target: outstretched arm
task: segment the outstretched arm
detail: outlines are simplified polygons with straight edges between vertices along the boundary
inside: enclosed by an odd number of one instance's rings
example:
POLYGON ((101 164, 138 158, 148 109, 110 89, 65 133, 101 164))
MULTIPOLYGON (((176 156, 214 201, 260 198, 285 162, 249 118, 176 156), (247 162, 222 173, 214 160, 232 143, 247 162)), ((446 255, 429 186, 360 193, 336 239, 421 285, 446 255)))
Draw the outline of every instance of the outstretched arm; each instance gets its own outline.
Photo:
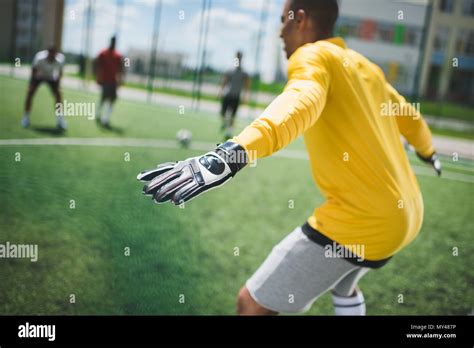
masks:
POLYGON ((188 201, 209 190, 222 185, 229 180, 251 160, 256 158, 268 156, 287 145, 303 133, 317 121, 325 105, 329 89, 330 77, 323 60, 311 46, 301 47, 290 59, 289 66, 289 81, 283 93, 272 102, 257 120, 247 127, 243 132, 233 139, 219 146, 215 150, 203 155, 175 163, 168 163, 161 165, 154 169, 145 171, 138 175, 139 180, 147 182, 143 190, 144 194, 152 196, 156 203, 164 203, 170 201, 176 205, 188 201))
POLYGON ((254 122, 247 127, 237 136, 233 140, 247 149, 250 159, 265 157, 270 155, 286 146, 302 134, 316 122, 325 106, 330 84, 330 75, 324 57, 312 46, 303 46, 294 53, 290 58, 288 67, 289 71, 289 80, 282 94, 276 98, 254 122))

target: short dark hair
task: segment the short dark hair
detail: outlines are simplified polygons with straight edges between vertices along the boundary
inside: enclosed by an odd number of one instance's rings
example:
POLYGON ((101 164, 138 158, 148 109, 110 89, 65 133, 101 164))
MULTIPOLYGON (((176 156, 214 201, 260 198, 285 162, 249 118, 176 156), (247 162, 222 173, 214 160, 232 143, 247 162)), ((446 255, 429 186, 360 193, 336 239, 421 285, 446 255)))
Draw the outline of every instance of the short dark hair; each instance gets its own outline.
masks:
POLYGON ((319 31, 324 34, 331 35, 333 34, 335 24, 337 20, 339 12, 339 8, 337 0, 291 0, 290 10, 294 11, 295 14, 300 9, 305 11, 313 20, 316 24, 319 31))

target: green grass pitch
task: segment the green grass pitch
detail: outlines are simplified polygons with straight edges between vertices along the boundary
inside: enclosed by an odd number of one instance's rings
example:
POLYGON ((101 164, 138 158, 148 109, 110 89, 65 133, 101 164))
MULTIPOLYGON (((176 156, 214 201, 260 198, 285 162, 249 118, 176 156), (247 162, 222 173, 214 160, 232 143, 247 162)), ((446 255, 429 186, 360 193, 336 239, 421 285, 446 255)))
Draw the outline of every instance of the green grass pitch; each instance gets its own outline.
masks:
MULTIPOLYGON (((187 204, 184 209, 168 205, 155 205, 141 195, 141 184, 135 180, 137 172, 161 162, 186 158, 201 153, 190 149, 166 149, 141 147, 77 146, 0 146, 0 242, 38 244, 39 260, 35 263, 25 259, 0 259, 0 314, 207 314, 234 314, 235 297, 239 289, 265 258, 275 244, 302 222, 323 199, 312 181, 308 161, 278 157, 259 160, 257 167, 245 170, 227 185, 187 204), (294 200, 294 209, 288 209, 288 200, 294 200), (71 293, 75 295, 76 303, 69 303, 71 293), (21 161, 15 161, 15 153, 21 153, 21 161), (123 254, 126 247, 130 248, 130 257, 123 254), (70 209, 70 200, 75 200, 75 209, 70 209), (124 161, 125 152, 130 154, 130 161, 124 161), (234 255, 235 247, 239 247, 239 256, 234 255), (186 302, 179 303, 181 293, 186 302)), ((370 272, 359 282, 366 298, 368 315, 468 314, 474 308, 474 264, 473 183, 418 176, 425 202, 425 216, 423 228, 417 239, 380 270, 370 272), (458 248, 459 256, 453 256, 453 247, 458 248)), ((98 129, 94 122, 83 117, 68 119, 69 129, 64 137, 87 138, 137 138, 174 140, 177 129, 186 128, 193 132, 193 141, 216 143, 222 140, 217 116, 190 112, 180 115, 177 109, 135 102, 119 101, 111 121, 122 131, 112 132, 98 129)), ((41 88, 34 102, 31 118, 33 130, 19 128, 27 82, 0 77, 0 139, 59 137, 48 133, 47 127, 54 127, 52 98, 46 86, 41 88)), ((307 315, 332 315, 330 296, 326 294, 321 297, 307 315)), ((72 102, 95 102, 98 97, 89 93, 66 90, 63 97, 72 102)), ((472 164, 450 163, 445 170, 473 176, 472 164)), ((302 151, 303 145, 300 138, 289 148, 302 151)), ((412 158, 414 165, 422 165, 412 158)))

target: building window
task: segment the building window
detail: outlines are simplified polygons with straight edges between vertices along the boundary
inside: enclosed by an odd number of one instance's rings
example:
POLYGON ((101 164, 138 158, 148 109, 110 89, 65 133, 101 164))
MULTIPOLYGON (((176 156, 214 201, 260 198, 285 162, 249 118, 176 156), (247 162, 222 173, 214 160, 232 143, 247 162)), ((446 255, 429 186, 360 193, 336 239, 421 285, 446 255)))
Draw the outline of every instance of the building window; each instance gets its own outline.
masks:
POLYGON ((447 46, 448 39, 449 33, 449 28, 447 27, 438 27, 435 34, 434 45, 434 50, 436 51, 440 51, 442 52, 446 50, 447 46))
POLYGON ((405 33, 405 43, 411 46, 418 46, 420 41, 420 32, 418 31, 414 28, 407 28, 406 32, 405 33))
POLYGON ((363 20, 359 29, 359 34, 361 39, 371 41, 375 40, 374 39, 374 35, 377 30, 377 24, 375 21, 371 20, 363 20))
POLYGON ((345 37, 357 37, 357 39, 360 35, 360 20, 357 20, 341 17, 338 23, 338 27, 337 31, 340 36, 345 37))
POLYGON ((474 0, 464 0, 463 2, 463 6, 462 11, 463 15, 468 16, 474 16, 474 0))
POLYGON ((354 37, 358 37, 360 36, 359 33, 360 32, 359 27, 357 24, 352 24, 348 25, 348 35, 354 37))
POLYGON ((439 4, 440 4, 440 9, 442 12, 451 13, 453 12, 454 2, 454 0, 441 0, 439 4))
POLYGON ((474 31, 465 29, 459 32, 456 43, 456 52, 463 55, 474 56, 474 31))
POLYGON ((390 24, 379 24, 376 35, 378 41, 389 42, 393 42, 394 34, 394 26, 390 24))

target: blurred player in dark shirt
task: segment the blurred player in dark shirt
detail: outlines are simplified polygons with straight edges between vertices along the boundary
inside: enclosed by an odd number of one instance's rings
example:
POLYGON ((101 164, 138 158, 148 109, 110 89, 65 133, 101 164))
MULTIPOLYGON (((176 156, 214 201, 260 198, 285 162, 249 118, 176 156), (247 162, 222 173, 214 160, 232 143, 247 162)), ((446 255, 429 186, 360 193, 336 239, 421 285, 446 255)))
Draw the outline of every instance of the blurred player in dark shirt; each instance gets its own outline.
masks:
POLYGON ((250 87, 250 80, 249 76, 242 68, 242 52, 237 52, 234 62, 235 69, 226 72, 223 77, 221 84, 221 88, 220 95, 222 99, 221 110, 222 128, 226 133, 225 135, 226 139, 232 136, 235 117, 241 100, 242 89, 243 91, 245 88, 244 104, 247 100, 250 87), (226 116, 229 111, 230 113, 230 119, 226 116))

